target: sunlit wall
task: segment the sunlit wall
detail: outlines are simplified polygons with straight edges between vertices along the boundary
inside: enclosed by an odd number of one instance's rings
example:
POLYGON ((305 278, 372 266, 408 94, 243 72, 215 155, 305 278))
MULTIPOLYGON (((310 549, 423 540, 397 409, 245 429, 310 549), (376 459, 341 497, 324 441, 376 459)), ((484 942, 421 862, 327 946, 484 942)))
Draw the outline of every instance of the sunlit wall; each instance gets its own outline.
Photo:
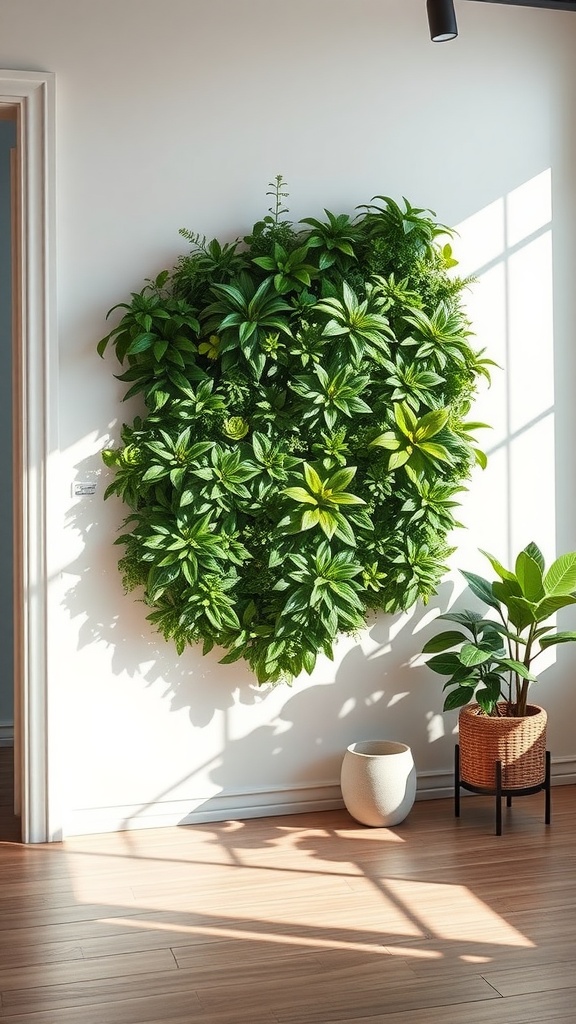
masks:
POLYGON ((480 436, 490 459, 486 472, 477 475, 471 499, 465 503, 467 525, 476 545, 484 548, 483 535, 490 539, 500 560, 506 563, 529 541, 534 540, 550 559, 556 552, 555 390, 552 223, 552 173, 549 167, 459 223, 459 274, 475 277, 467 307, 478 339, 497 366, 491 369, 492 382, 489 390, 483 390, 475 407, 475 418, 488 423, 491 429, 480 436))

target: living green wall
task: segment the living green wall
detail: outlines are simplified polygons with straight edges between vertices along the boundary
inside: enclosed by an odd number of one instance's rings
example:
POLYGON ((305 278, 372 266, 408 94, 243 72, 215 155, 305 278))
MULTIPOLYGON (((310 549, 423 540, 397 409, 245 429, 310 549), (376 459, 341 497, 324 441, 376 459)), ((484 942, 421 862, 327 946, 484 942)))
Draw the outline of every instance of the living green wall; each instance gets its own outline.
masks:
POLYGON ((481 425, 468 419, 478 382, 495 364, 472 344, 473 331, 461 295, 471 282, 456 276, 450 228, 437 222, 432 211, 384 196, 375 197, 354 215, 325 211, 322 219, 307 216, 294 225, 288 218, 288 186, 280 175, 268 186, 273 205, 244 238, 222 243, 183 229, 191 251, 109 313, 119 321, 97 347, 102 356, 111 341, 122 366, 128 397, 143 396, 147 412, 122 429, 122 446, 104 451, 104 462, 116 475, 105 496, 118 495, 129 509, 119 541, 125 549, 120 564, 126 590, 141 593, 152 610, 147 618, 182 654, 187 644, 223 648, 222 665, 246 659, 260 684, 287 681, 314 670, 319 653, 332 659, 338 636, 360 634, 369 612, 405 612, 419 600, 427 603, 448 570, 448 536, 458 523, 455 512, 474 465, 487 463, 474 438, 481 425))

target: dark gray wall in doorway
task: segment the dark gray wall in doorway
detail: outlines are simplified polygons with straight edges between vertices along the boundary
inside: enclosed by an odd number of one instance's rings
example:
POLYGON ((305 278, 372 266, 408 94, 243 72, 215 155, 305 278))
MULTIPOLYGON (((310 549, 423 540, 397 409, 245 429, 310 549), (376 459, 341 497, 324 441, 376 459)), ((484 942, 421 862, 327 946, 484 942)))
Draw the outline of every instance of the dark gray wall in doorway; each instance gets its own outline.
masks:
POLYGON ((12 590, 13 562, 12 484, 12 360, 11 356, 12 340, 11 230, 10 189, 10 150, 16 145, 15 122, 0 120, 0 727, 13 724, 13 613, 12 590))

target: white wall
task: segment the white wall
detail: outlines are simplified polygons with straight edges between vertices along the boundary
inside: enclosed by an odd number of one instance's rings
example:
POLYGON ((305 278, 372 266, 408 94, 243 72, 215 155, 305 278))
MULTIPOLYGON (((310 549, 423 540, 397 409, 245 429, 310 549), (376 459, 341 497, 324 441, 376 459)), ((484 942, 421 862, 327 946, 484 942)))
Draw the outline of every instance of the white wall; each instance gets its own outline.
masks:
MULTIPOLYGON (((335 663, 321 662, 312 678, 269 692, 256 689, 247 670, 189 650, 181 659, 147 627, 144 607, 122 593, 112 542, 124 511, 118 503, 101 501, 106 480, 98 454, 132 412, 122 408, 112 355, 102 363, 94 352, 107 309, 175 259, 183 247, 177 231, 182 226, 227 239, 243 233, 266 211, 266 184, 279 172, 289 181, 292 218, 351 210, 380 192, 433 208, 441 220, 462 227, 462 265, 482 274, 470 300, 479 340, 506 369, 482 400, 482 416, 496 426, 486 444, 495 449, 488 472, 476 478, 467 497, 454 565, 480 570, 478 546, 503 558, 534 535, 548 554, 576 547, 576 529, 571 512, 576 486, 572 448, 575 435, 573 329, 575 318, 573 67, 576 15, 468 2, 457 4, 460 38, 452 44, 431 45, 422 0, 149 0, 1 0, 0 66, 57 73, 58 252, 60 379, 61 580, 52 641, 59 668, 48 682, 52 696, 66 706, 61 748, 67 779, 64 828, 69 833, 332 805, 339 800, 338 777, 343 749, 354 739, 381 736, 403 740, 413 746, 421 794, 447 792, 452 768, 454 716, 441 716, 442 697, 436 676, 414 662, 432 616, 452 599, 460 584, 448 579, 433 606, 372 622, 359 642, 343 641, 335 663), (88 478, 99 480, 96 497, 71 500, 71 483, 88 478)), ((551 713, 550 743, 557 773, 569 778, 576 755, 571 652, 565 648, 542 681, 542 699, 551 713)))

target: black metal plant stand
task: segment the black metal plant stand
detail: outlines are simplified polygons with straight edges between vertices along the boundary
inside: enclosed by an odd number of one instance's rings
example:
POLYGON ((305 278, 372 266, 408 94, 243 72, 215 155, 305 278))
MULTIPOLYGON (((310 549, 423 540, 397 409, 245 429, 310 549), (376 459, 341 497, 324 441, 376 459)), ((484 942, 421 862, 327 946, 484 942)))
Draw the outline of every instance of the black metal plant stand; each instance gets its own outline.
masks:
POLYGON ((495 765, 495 788, 478 787, 465 782, 460 778, 460 746, 456 743, 455 748, 454 783, 454 809, 456 817, 460 817, 460 788, 474 793, 495 796, 496 832, 498 836, 502 834, 502 797, 506 797, 506 807, 512 807, 512 797, 533 794, 545 790, 545 824, 549 825, 551 821, 551 753, 546 750, 545 771, 545 780, 540 784, 532 787, 511 789, 502 787, 502 761, 497 761, 495 765))

